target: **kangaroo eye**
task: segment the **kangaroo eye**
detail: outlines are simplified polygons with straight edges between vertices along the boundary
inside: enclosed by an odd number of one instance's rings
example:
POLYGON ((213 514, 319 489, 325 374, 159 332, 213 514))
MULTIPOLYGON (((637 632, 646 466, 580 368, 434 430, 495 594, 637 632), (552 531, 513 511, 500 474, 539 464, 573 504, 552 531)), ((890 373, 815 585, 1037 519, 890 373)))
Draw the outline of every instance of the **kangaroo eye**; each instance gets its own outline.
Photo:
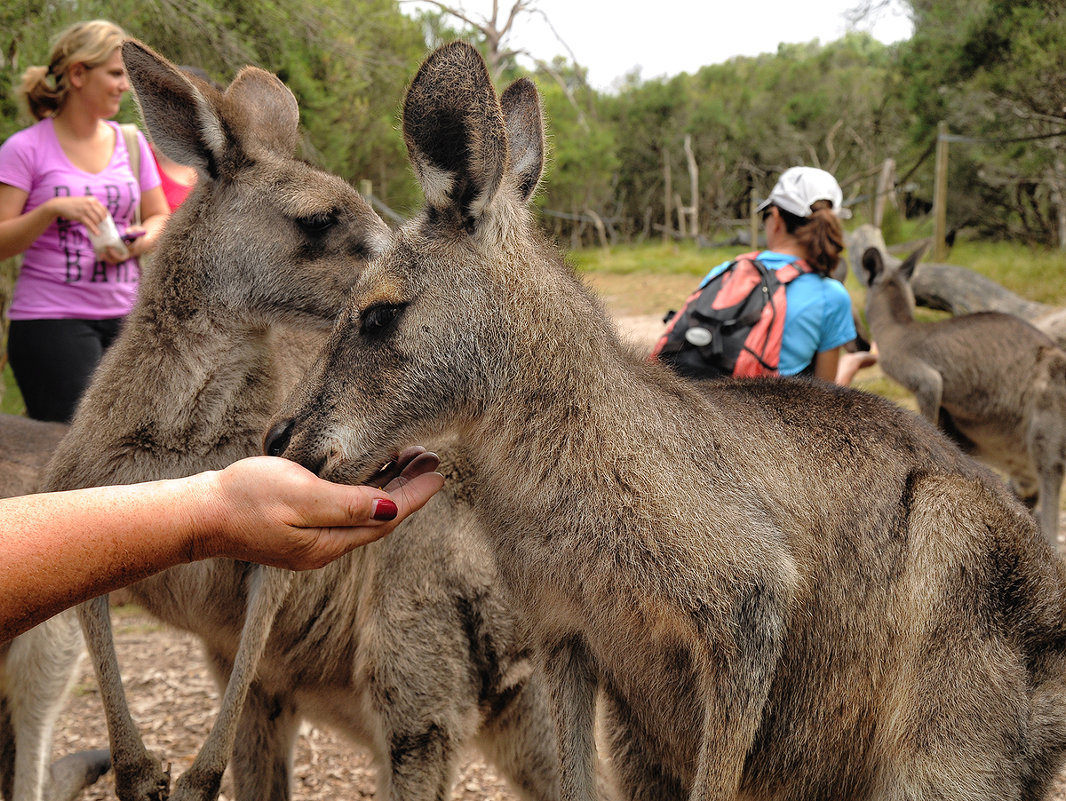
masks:
POLYGON ((368 307, 360 316, 361 324, 360 330, 361 334, 369 336, 382 335, 392 326, 404 308, 403 304, 383 304, 368 307))
POLYGON ((322 235, 336 225, 337 221, 337 215, 334 211, 319 213, 296 219, 296 223, 307 236, 313 237, 317 237, 322 235))

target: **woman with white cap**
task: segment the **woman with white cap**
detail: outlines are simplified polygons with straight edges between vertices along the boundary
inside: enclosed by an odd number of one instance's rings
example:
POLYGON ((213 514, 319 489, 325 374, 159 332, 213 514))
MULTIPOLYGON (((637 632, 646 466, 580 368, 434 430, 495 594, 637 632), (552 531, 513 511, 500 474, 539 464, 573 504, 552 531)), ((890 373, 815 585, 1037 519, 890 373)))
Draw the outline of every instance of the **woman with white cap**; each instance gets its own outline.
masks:
POLYGON ((841 347, 857 338, 850 297, 842 284, 830 276, 839 264, 845 241, 839 217, 843 214, 842 192, 835 178, 824 170, 808 167, 793 167, 782 174, 770 195, 758 208, 764 224, 767 249, 717 266, 703 280, 697 294, 716 276, 737 263, 756 261, 770 272, 788 268, 778 279, 785 284, 785 313, 783 326, 780 330, 780 354, 774 374, 782 376, 811 375, 830 382, 848 383, 859 367, 877 361, 873 353, 851 354, 841 363, 841 347))
MULTIPOLYGON (((787 264, 803 262, 810 271, 791 282, 786 289, 786 314, 779 367, 780 375, 810 374, 828 381, 837 381, 841 347, 856 338, 850 297, 842 284, 830 277, 838 265, 845 245, 840 219, 842 212, 842 192, 835 178, 825 170, 809 167, 793 167, 782 174, 770 195, 758 208, 763 218, 767 247, 757 258, 768 268, 777 269, 787 264)), ((841 383, 848 383, 855 370, 845 370, 841 383)))

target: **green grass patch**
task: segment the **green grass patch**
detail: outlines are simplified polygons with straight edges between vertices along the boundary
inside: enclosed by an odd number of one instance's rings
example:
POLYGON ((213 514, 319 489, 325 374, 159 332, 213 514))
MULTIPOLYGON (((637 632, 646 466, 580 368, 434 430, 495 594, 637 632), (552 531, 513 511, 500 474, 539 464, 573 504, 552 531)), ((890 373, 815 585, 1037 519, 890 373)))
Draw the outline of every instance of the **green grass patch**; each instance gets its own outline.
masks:
POLYGON ((697 281, 705 275, 711 267, 735 257, 739 251, 734 248, 701 248, 691 242, 674 243, 649 243, 638 245, 583 249, 570 252, 567 258, 578 271, 585 274, 608 273, 619 275, 640 274, 650 276, 663 275, 692 277, 697 281))
POLYGON ((917 412, 917 404, 913 394, 891 379, 885 376, 876 367, 866 371, 860 371, 851 385, 852 387, 890 400, 903 407, 917 412))
POLYGON ((1058 306, 1066 305, 1066 252, 1005 242, 979 242, 963 241, 956 244, 945 260, 950 263, 970 268, 986 276, 1026 299, 1058 306))
POLYGON ((0 398, 0 412, 10 414, 21 415, 25 413, 25 405, 9 365, 5 364, 2 372, 3 390, 2 398, 0 398))

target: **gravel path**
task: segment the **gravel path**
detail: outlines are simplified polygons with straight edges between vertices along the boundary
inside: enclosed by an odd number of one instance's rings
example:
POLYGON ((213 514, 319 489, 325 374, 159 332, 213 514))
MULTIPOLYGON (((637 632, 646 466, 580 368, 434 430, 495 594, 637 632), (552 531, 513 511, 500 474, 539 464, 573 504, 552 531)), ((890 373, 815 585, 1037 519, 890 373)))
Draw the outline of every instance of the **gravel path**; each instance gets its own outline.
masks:
MULTIPOLYGON (((198 641, 192 635, 165 627, 135 605, 113 609, 116 645, 131 711, 149 750, 172 764, 172 781, 188 768, 213 723, 221 696, 201 657, 198 641)), ((298 738, 294 762, 294 801, 317 801, 321 799, 373 799, 376 775, 366 752, 329 731, 306 725, 298 738)), ((56 757, 79 751, 108 746, 100 694, 88 659, 82 663, 72 700, 57 724, 54 751, 56 757)), ((464 763, 452 796, 453 801, 519 801, 480 756, 472 753, 464 763)), ((80 796, 88 801, 116 801, 111 772, 80 796)), ((229 801, 235 797, 228 772, 222 784, 221 800, 229 801)))

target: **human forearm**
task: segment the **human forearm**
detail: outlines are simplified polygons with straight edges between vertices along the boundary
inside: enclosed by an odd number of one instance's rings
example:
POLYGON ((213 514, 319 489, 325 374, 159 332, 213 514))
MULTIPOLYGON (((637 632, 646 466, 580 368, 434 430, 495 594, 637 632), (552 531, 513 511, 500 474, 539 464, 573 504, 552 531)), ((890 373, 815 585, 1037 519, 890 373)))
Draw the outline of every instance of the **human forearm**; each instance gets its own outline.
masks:
POLYGON ((0 222, 0 259, 4 259, 24 253, 57 217, 47 204, 35 208, 29 212, 0 222))
POLYGON ((836 382, 840 351, 839 347, 817 353, 814 362, 814 376, 829 383, 836 382))
POLYGON ((437 456, 414 447, 402 454, 385 490, 337 485, 318 478, 294 463, 274 457, 255 457, 242 460, 221 471, 212 471, 180 479, 34 495, 0 500, 0 643, 68 607, 139 580, 161 570, 196 559, 225 557, 302 570, 319 567, 356 547, 380 538, 420 507, 442 486, 443 478, 436 473, 437 456))
POLYGON ((141 225, 146 232, 144 236, 132 243, 129 249, 132 256, 138 257, 154 250, 170 216, 170 211, 161 187, 156 187, 143 194, 140 209, 141 225))
POLYGON ((202 502, 192 491, 196 481, 170 481, 42 494, 0 500, 0 633, 0 642, 72 605, 139 580, 159 570, 190 560, 190 548, 195 518, 189 514, 189 502, 202 502))
POLYGON ((141 255, 154 251, 170 217, 169 213, 160 213, 144 220, 142 224, 146 232, 140 243, 139 252, 133 250, 134 255, 141 255))

